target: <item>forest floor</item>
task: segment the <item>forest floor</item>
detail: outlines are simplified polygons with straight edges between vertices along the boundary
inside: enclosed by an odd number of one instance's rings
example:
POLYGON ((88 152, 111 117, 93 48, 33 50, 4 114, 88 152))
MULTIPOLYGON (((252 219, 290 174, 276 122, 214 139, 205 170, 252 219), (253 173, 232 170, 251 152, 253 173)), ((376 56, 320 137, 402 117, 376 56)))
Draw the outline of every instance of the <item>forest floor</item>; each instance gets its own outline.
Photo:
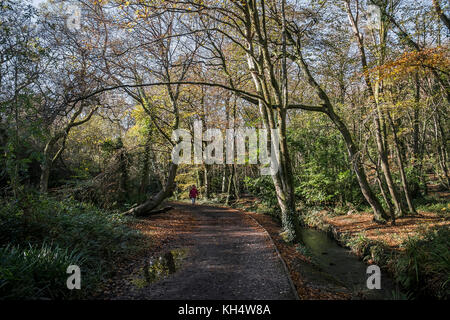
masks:
MULTIPOLYGON (((393 249, 402 251, 401 244, 410 237, 414 236, 428 228, 433 227, 450 227, 450 221, 447 216, 436 214, 437 213, 421 210, 417 210, 419 215, 402 217, 396 219, 396 225, 387 224, 383 226, 372 221, 373 215, 367 212, 350 214, 338 216, 330 216, 325 212, 321 212, 323 221, 328 224, 332 225, 336 232, 343 234, 354 235, 363 232, 367 238, 377 241, 381 241, 393 249)), ((429 184, 428 189, 431 195, 442 200, 450 201, 450 192, 440 190, 438 184, 429 184)), ((450 210, 450 207, 441 208, 446 212, 450 210)), ((432 180, 436 181, 436 177, 432 180)))
MULTIPOLYGON (((270 238, 262 227, 248 216, 237 210, 217 206, 195 205, 180 203, 172 203, 173 210, 146 218, 137 220, 134 226, 151 239, 151 243, 134 260, 119 266, 116 273, 93 298, 102 299, 149 299, 153 300, 164 299, 218 299, 222 300, 239 299, 250 300, 279 299, 288 300, 297 298, 292 283, 270 238), (169 251, 173 255, 176 271, 168 272, 164 265, 164 258, 169 251), (147 264, 150 259, 153 263, 147 264)), ((304 291, 301 298, 308 298, 304 291)))
POLYGON ((355 235, 360 234, 362 231, 369 240, 381 241, 393 249, 402 250, 401 244, 410 237, 414 236, 427 228, 434 227, 450 227, 450 222, 447 218, 438 216, 437 214, 429 212, 420 212, 415 216, 408 216, 401 218, 397 218, 395 225, 388 224, 382 225, 372 222, 373 215, 366 213, 359 213, 332 217, 323 212, 323 221, 328 224, 332 225, 335 230, 340 234, 355 235))

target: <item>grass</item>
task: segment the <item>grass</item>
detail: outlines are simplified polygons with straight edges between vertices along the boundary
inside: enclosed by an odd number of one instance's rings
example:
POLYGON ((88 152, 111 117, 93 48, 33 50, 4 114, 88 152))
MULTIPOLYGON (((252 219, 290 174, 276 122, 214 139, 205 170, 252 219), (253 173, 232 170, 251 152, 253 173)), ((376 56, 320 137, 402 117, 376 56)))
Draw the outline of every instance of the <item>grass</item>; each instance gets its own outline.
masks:
POLYGON ((143 238, 141 234, 128 226, 129 219, 117 213, 98 209, 94 206, 70 200, 61 201, 47 196, 29 195, 19 201, 12 200, 0 202, 0 299, 41 299, 78 298, 89 295, 113 268, 115 262, 138 251, 143 238), (69 291, 66 287, 67 267, 73 264, 80 266, 82 275, 82 290, 69 291))
POLYGON ((443 198, 439 198, 434 196, 427 196, 422 198, 414 200, 414 203, 418 211, 429 212, 435 213, 436 214, 442 217, 449 217, 450 211, 450 202, 447 200, 443 198))
POLYGON ((327 213, 322 209, 319 207, 306 207, 301 210, 302 214, 299 216, 300 218, 301 223, 306 226, 314 228, 325 232, 329 232, 331 227, 331 226, 324 221, 323 216, 323 215, 327 213))
POLYGON ((396 278, 402 286, 412 293, 414 297, 419 298, 432 296, 437 298, 446 300, 450 298, 450 228, 445 227, 443 228, 432 228, 408 239, 403 245, 404 252, 398 256, 395 262, 395 268, 396 278))
POLYGON ((380 266, 380 267, 385 266, 390 258, 392 250, 391 251, 387 244, 382 241, 369 239, 364 232, 361 232, 356 235, 352 236, 345 235, 341 237, 341 241, 346 247, 350 248, 356 255, 360 256, 363 260, 369 264, 376 264, 380 266))
POLYGON ((430 212, 438 214, 439 216, 448 217, 450 213, 450 203, 448 202, 441 202, 443 203, 438 203, 421 205, 417 208, 419 211, 430 212))
POLYGON ((66 272, 68 265, 83 265, 84 261, 84 256, 79 250, 70 250, 51 245, 44 243, 45 244, 22 248, 18 246, 7 246, 0 249, 0 296, 2 299, 29 298, 59 298, 68 297, 71 293, 66 286, 66 280, 67 276, 66 272))
POLYGON ((302 244, 297 244, 295 248, 297 252, 298 252, 304 256, 308 258, 312 261, 314 258, 314 256, 308 247, 302 244))

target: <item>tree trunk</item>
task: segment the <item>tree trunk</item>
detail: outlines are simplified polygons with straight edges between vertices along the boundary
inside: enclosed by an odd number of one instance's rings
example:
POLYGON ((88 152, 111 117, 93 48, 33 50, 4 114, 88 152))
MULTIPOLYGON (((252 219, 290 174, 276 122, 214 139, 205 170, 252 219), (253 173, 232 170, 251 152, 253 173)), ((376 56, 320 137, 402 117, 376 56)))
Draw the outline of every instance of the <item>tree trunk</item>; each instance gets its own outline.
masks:
POLYGON ((50 174, 51 166, 49 162, 49 160, 44 160, 44 161, 41 165, 40 185, 40 192, 43 193, 47 193, 48 189, 48 183, 50 174))
MULTIPOLYGON (((380 122, 381 114, 377 98, 372 87, 371 79, 366 74, 364 78, 369 96, 369 101, 374 98, 375 114, 374 119, 376 142, 378 152, 380 157, 382 170, 385 176, 385 179, 394 204, 399 213, 403 213, 401 205, 398 200, 398 197, 393 183, 388 161, 383 142, 382 130, 380 122)), ((360 55, 361 63, 364 72, 368 69, 367 57, 366 56, 363 38, 358 28, 358 19, 353 16, 350 6, 350 2, 346 2, 347 13, 351 23, 355 39, 356 39, 360 55)), ((380 35, 380 45, 384 45, 385 36, 380 35)), ((380 32, 385 35, 387 31, 382 24, 380 32)), ((384 51, 382 48, 383 55, 384 57, 384 51)))
POLYGON ((233 187, 235 197, 236 199, 240 199, 240 190, 239 185, 237 179, 237 169, 236 165, 233 165, 233 170, 234 172, 232 182, 233 180, 234 189, 233 187))
POLYGON ((197 167, 196 170, 196 185, 199 191, 200 194, 201 191, 201 180, 199 167, 197 167))
MULTIPOLYGON (((285 2, 283 0, 281 9, 283 16, 282 22, 283 26, 282 37, 283 46, 282 79, 276 75, 274 63, 273 65, 269 44, 264 40, 267 31, 265 23, 261 23, 260 17, 265 18, 265 11, 259 14, 257 4, 251 1, 245 6, 246 14, 245 19, 246 29, 245 34, 248 48, 247 55, 247 64, 255 87, 258 94, 258 108, 262 119, 263 125, 269 132, 272 129, 277 129, 279 134, 280 147, 279 166, 279 171, 271 176, 275 187, 277 199, 281 212, 281 218, 284 231, 284 238, 288 241, 301 241, 299 224, 296 216, 295 203, 295 198, 293 192, 292 174, 291 165, 286 140, 286 130, 287 84, 288 76, 286 70, 286 35, 284 13, 284 8, 285 2), (277 122, 275 119, 272 100, 279 106, 277 109, 277 122), (259 41, 253 37, 258 34, 259 41)), ((266 7, 263 4, 262 9, 266 7)))
POLYGON ((140 197, 145 197, 147 190, 149 179, 149 171, 150 171, 149 167, 150 153, 150 138, 148 137, 146 142, 143 159, 143 166, 141 176, 140 190, 139 191, 140 197))
POLYGON ((43 193, 47 193, 50 173, 53 161, 52 161, 50 153, 53 147, 55 142, 55 138, 52 138, 46 145, 44 149, 42 162, 40 166, 41 167, 40 184, 40 192, 43 193))
POLYGON ((417 214, 417 213, 412 202, 404 169, 403 161, 401 151, 399 146, 399 142, 397 134, 397 130, 391 116, 390 115, 388 111, 387 116, 389 121, 392 129, 393 131, 393 138, 394 146, 397 156, 397 161, 401 178, 401 183, 407 203, 410 214, 417 214))
POLYGON ((384 186, 378 167, 376 170, 376 177, 378 185, 379 185, 380 191, 385 202, 388 207, 389 212, 391 217, 393 218, 392 222, 395 223, 395 210, 387 194, 387 192, 385 189, 385 184, 384 186))
POLYGON ((374 213, 374 220, 378 222, 383 222, 388 219, 388 217, 385 212, 383 208, 370 187, 361 161, 357 147, 354 143, 350 133, 347 127, 336 113, 330 108, 328 108, 328 115, 342 135, 346 144, 347 150, 352 167, 355 173, 362 193, 364 197, 371 207, 374 213))
POLYGON ((209 187, 208 170, 208 165, 205 164, 204 167, 204 198, 205 200, 209 199, 209 187))
POLYGON ((225 204, 228 205, 229 205, 229 203, 231 195, 231 190, 234 179, 235 170, 233 169, 234 165, 231 165, 230 170, 231 174, 228 179, 227 191, 227 195, 225 204))
POLYGON ((450 20, 447 16, 443 11, 440 5, 440 4, 439 0, 433 0, 433 5, 437 14, 441 20, 446 26, 448 31, 450 31, 450 20))
POLYGON ((124 213, 128 215, 143 216, 150 214, 152 210, 161 204, 167 197, 171 196, 174 190, 175 184, 174 183, 178 166, 172 162, 171 162, 169 170, 168 177, 164 186, 162 190, 153 197, 144 202, 144 203, 133 208, 124 213))
POLYGON ((280 134, 280 164, 278 173, 272 177, 276 188, 277 198, 281 211, 281 219, 286 240, 292 242, 296 241, 301 242, 301 231, 297 215, 295 203, 294 183, 292 171, 291 160, 289 155, 286 134, 286 112, 278 109, 278 126, 280 134))
POLYGON ((448 189, 450 186, 450 178, 447 166, 447 151, 446 146, 447 140, 444 131, 440 122, 438 110, 433 118, 434 118, 435 135, 438 160, 439 165, 443 173, 445 181, 442 182, 448 189))
POLYGON ((380 106, 376 105, 377 110, 374 117, 375 133, 375 137, 377 149, 380 158, 382 171, 385 177, 385 180, 391 197, 396 210, 396 215, 400 217, 405 215, 405 211, 402 203, 400 199, 395 185, 391 173, 390 168, 386 151, 384 144, 380 122, 380 112, 379 107, 380 106))
POLYGON ((125 148, 124 150, 123 146, 119 152, 119 175, 120 173, 119 182, 119 186, 120 198, 122 202, 126 201, 128 197, 127 183, 128 177, 127 158, 125 148))
POLYGON ((227 168, 225 163, 223 166, 223 169, 222 182, 221 189, 221 193, 225 193, 226 183, 226 175, 227 171, 226 168, 227 168))
MULTIPOLYGON (((420 110, 419 106, 420 100, 420 85, 418 73, 416 72, 414 81, 415 83, 415 97, 414 95, 415 104, 413 108, 413 137, 412 146, 413 162, 413 166, 416 172, 420 175, 422 175, 423 147, 420 147, 420 119, 419 121, 420 110)), ((421 192, 419 183, 418 183, 415 178, 410 189, 412 197, 419 196, 421 192)))

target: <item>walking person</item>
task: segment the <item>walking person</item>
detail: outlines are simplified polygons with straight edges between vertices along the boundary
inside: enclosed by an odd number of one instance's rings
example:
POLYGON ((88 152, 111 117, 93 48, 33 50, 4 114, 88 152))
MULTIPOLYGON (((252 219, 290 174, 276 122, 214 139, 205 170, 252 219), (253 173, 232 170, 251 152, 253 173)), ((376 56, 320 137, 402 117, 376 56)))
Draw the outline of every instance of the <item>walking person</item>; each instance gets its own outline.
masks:
POLYGON ((189 195, 189 196, 192 202, 192 204, 195 204, 195 201, 198 194, 198 190, 197 190, 195 185, 194 184, 190 190, 189 195))

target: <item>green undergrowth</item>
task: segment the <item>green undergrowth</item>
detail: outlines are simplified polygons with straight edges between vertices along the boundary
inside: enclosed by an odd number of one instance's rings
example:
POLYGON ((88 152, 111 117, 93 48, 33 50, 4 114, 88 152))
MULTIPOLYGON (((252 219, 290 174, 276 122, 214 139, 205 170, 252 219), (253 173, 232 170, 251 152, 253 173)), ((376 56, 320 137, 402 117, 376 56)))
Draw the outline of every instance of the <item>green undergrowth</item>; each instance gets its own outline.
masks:
POLYGON ((441 200, 435 200, 427 203, 418 203, 417 207, 417 211, 430 212, 434 213, 441 217, 444 217, 449 218, 450 216, 450 202, 441 200))
POLYGON ((59 200, 48 196, 36 195, 29 195, 19 200, 3 200, 0 204, 0 299, 56 299, 81 298, 89 295, 112 271, 115 263, 138 251, 144 239, 142 235, 129 226, 130 219, 118 213, 99 209, 94 206, 69 199, 59 200), (66 273, 68 265, 78 265, 81 270, 81 290, 68 290, 66 284, 68 274, 66 273))
POLYGON ((406 240, 402 245, 404 252, 398 257, 394 263, 397 279, 403 287, 407 288, 416 298, 428 297, 432 297, 446 300, 450 298, 450 228, 445 227, 443 228, 431 228, 412 237, 406 240))

